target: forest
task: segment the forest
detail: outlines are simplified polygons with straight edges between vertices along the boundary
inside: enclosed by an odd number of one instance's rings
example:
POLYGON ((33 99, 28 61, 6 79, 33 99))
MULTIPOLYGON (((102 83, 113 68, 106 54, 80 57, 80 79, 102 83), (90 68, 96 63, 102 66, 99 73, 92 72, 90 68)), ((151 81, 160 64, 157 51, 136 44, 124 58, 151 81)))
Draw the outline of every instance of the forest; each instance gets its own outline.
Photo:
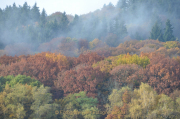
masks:
POLYGON ((119 0, 116 6, 110 3, 93 12, 78 16, 67 15, 66 12, 56 12, 48 16, 44 8, 41 13, 36 3, 31 8, 26 1, 21 7, 15 4, 7 6, 4 10, 0 8, 0 107, 0 119, 180 119, 180 113, 180 33, 179 35, 180 25, 180 1, 176 0, 119 0))

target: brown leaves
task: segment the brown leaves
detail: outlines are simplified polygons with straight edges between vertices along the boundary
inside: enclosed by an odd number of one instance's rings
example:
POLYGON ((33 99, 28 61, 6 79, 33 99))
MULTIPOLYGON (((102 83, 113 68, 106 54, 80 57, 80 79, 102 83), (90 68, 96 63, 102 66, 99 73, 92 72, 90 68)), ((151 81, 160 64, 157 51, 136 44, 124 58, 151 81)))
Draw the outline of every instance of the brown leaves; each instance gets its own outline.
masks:
MULTIPOLYGON (((41 53, 32 56, 24 57, 26 58, 20 57, 22 58, 18 57, 12 58, 13 59, 8 62, 13 62, 9 65, 4 67, 5 66, 0 66, 1 71, 0 75, 2 76, 13 75, 19 75, 17 74, 25 75, 33 77, 41 82, 46 86, 53 86, 53 80, 55 80, 58 72, 62 70, 62 69, 66 69, 69 68, 67 61, 60 61, 60 60, 55 62, 51 59, 49 59, 44 55, 47 53, 41 53), (19 60, 20 61, 16 62, 15 61, 19 60), (57 63, 60 62, 62 63, 57 63)), ((5 61, 4 64, 7 64, 5 61)), ((1 58, 3 58, 2 56, 1 58)))
POLYGON ((85 39, 80 39, 78 43, 78 49, 80 50, 82 48, 88 49, 89 47, 89 42, 85 39))
POLYGON ((90 66, 82 66, 82 67, 72 70, 68 70, 64 72, 60 72, 58 75, 58 80, 56 81, 55 82, 56 87, 59 88, 63 89, 64 93, 65 96, 71 93, 77 93, 81 91, 87 91, 87 95, 92 97, 96 97, 97 95, 97 90, 96 86, 99 85, 97 84, 103 81, 103 73, 98 69, 94 69, 90 66))
POLYGON ((91 65, 94 63, 95 63, 104 59, 105 58, 96 54, 98 53, 89 53, 85 54, 81 54, 77 59, 76 57, 73 61, 73 65, 75 66, 79 64, 85 63, 91 65))
POLYGON ((132 85, 130 84, 133 83, 132 81, 128 80, 128 77, 132 76, 133 74, 143 68, 141 68, 141 67, 135 64, 131 64, 129 65, 120 65, 114 68, 113 69, 110 73, 112 76, 111 75, 111 80, 114 81, 118 82, 118 83, 120 87, 128 85, 132 85))
MULTIPOLYGON (((180 65, 177 61, 173 59, 167 58, 161 55, 157 55, 159 56, 152 56, 151 59, 151 63, 148 65, 147 66, 145 70, 140 70, 134 74, 134 81, 135 80, 145 82, 147 83, 156 90, 158 94, 159 94, 163 93, 168 95, 174 91, 176 89, 180 89, 180 65)), ((130 81, 131 79, 132 81, 133 77, 129 77, 130 81)))
POLYGON ((0 57, 0 64, 3 65, 1 64, 7 65, 13 63, 14 63, 20 60, 20 58, 16 56, 15 57, 4 55, 0 57))
POLYGON ((76 41, 73 40, 73 39, 66 37, 68 38, 64 38, 58 46, 58 50, 57 51, 67 56, 74 56, 78 55, 77 52, 78 54, 78 50, 76 41))
MULTIPOLYGON (((48 52, 44 52, 33 55, 14 57, 8 56, 4 56, 0 58, 0 62, 3 64, 0 67, 0 76, 14 75, 15 76, 19 74, 24 75, 30 76, 38 80, 46 86, 48 86, 52 87, 53 93, 55 97, 59 97, 57 92, 62 93, 60 89, 54 87, 54 81, 57 80, 57 75, 59 72, 63 73, 63 71, 69 70, 64 75, 72 74, 73 77, 70 77, 70 82, 68 82, 70 84, 74 76, 76 74, 77 78, 79 78, 82 80, 78 83, 73 83, 76 85, 72 85, 71 88, 73 89, 70 93, 74 92, 73 91, 78 92, 80 89, 81 91, 85 89, 87 90, 91 90, 91 92, 89 92, 89 95, 93 95, 95 98, 95 93, 96 87, 92 85, 97 85, 98 80, 97 82, 96 78, 100 80, 97 75, 101 75, 103 73, 99 72, 101 71, 95 70, 91 67, 87 68, 86 66, 85 70, 82 70, 82 67, 79 65, 87 64, 85 65, 90 65, 94 63, 103 59, 103 57, 99 56, 95 53, 89 53, 85 55, 81 55, 77 58, 72 58, 64 57, 66 56, 60 54, 58 55, 48 52), (83 88, 81 85, 82 83, 82 86, 84 81, 83 76, 88 82, 86 86, 85 84, 83 88), (78 75, 80 74, 80 72, 85 74, 78 75), (72 71, 68 69, 73 68, 72 71), (89 79, 93 79, 92 81, 89 79), (75 74, 73 74, 74 71, 75 74), (90 70, 89 72, 87 71, 90 70)), ((68 80, 64 82, 68 83, 67 82, 68 80)), ((65 90, 66 91, 69 89, 65 90)))

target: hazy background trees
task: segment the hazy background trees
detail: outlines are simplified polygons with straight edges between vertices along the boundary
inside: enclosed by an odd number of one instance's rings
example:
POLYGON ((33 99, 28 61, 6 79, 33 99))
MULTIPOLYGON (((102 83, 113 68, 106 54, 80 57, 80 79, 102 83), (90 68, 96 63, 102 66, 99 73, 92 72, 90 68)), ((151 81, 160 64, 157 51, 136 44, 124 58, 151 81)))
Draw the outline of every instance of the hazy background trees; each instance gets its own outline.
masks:
POLYGON ((170 1, 166 2, 159 0, 148 1, 134 0, 119 0, 117 5, 113 6, 112 4, 105 5, 99 10, 93 12, 78 16, 67 15, 65 11, 63 12, 57 12, 47 16, 45 9, 43 9, 41 13, 37 4, 35 3, 31 8, 26 1, 22 6, 18 6, 14 3, 11 7, 11 4, 4 9, 0 9, 0 45, 2 50, 8 45, 10 45, 22 42, 25 43, 32 44, 33 48, 29 48, 33 51, 30 53, 38 52, 38 46, 42 43, 48 42, 53 39, 61 36, 65 37, 69 37, 79 39, 85 39, 89 42, 97 38, 112 47, 117 46, 117 44, 124 42, 125 37, 129 36, 133 39, 144 40, 149 38, 161 41, 173 41, 180 37, 179 34, 179 13, 180 9, 178 8, 179 2, 177 1, 170 1))

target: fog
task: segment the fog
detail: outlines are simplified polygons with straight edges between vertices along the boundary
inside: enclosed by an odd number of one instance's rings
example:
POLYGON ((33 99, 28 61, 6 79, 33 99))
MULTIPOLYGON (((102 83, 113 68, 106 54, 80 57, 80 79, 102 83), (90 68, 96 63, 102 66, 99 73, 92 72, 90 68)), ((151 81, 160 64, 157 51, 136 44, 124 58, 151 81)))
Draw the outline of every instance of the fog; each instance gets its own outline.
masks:
POLYGON ((71 56, 78 56, 78 53, 73 55, 73 53, 80 51, 78 47, 80 40, 85 39, 89 42, 94 40, 96 38, 104 42, 111 47, 115 47, 119 45, 119 43, 124 42, 124 38, 128 36, 132 39, 143 40, 150 38, 150 33, 155 22, 158 22, 161 27, 163 33, 166 23, 167 19, 169 19, 172 25, 173 29, 173 34, 178 40, 180 37, 179 31, 180 25, 180 18, 179 11, 180 13, 180 8, 178 8, 179 2, 174 3, 173 1, 168 0, 160 4, 160 0, 145 1, 137 0, 119 0, 116 6, 110 3, 108 5, 104 4, 104 6, 93 12, 88 13, 80 16, 76 15, 74 16, 66 14, 65 11, 57 12, 51 15, 47 15, 45 9, 40 13, 40 10, 36 4, 34 6, 30 6, 25 2, 23 6, 16 6, 16 4, 10 5, 4 9, 0 9, 0 46, 1 50, 4 50, 6 54, 12 56, 17 55, 21 55, 34 54, 40 52, 46 51, 55 52, 60 52, 66 55, 71 56), (115 42, 111 43, 110 38, 114 35, 116 39, 115 42), (61 49, 66 45, 74 48, 61 49))

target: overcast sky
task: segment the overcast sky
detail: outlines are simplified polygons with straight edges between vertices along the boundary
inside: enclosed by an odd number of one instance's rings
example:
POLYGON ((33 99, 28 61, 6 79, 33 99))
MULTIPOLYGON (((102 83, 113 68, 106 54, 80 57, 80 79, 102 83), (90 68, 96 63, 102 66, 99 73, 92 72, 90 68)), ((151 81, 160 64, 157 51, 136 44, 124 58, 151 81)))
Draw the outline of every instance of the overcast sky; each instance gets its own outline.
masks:
POLYGON ((64 12, 65 10, 66 14, 76 15, 74 14, 76 14, 80 15, 95 11, 95 10, 100 9, 102 8, 104 4, 108 5, 110 2, 114 5, 116 5, 118 1, 119 0, 0 0, 0 8, 3 9, 8 5, 8 6, 10 5, 12 6, 14 2, 15 2, 17 6, 21 5, 21 6, 26 2, 32 7, 36 1, 38 8, 39 6, 41 12, 44 7, 45 9, 47 14, 49 15, 55 12, 59 12, 57 11, 64 12))

